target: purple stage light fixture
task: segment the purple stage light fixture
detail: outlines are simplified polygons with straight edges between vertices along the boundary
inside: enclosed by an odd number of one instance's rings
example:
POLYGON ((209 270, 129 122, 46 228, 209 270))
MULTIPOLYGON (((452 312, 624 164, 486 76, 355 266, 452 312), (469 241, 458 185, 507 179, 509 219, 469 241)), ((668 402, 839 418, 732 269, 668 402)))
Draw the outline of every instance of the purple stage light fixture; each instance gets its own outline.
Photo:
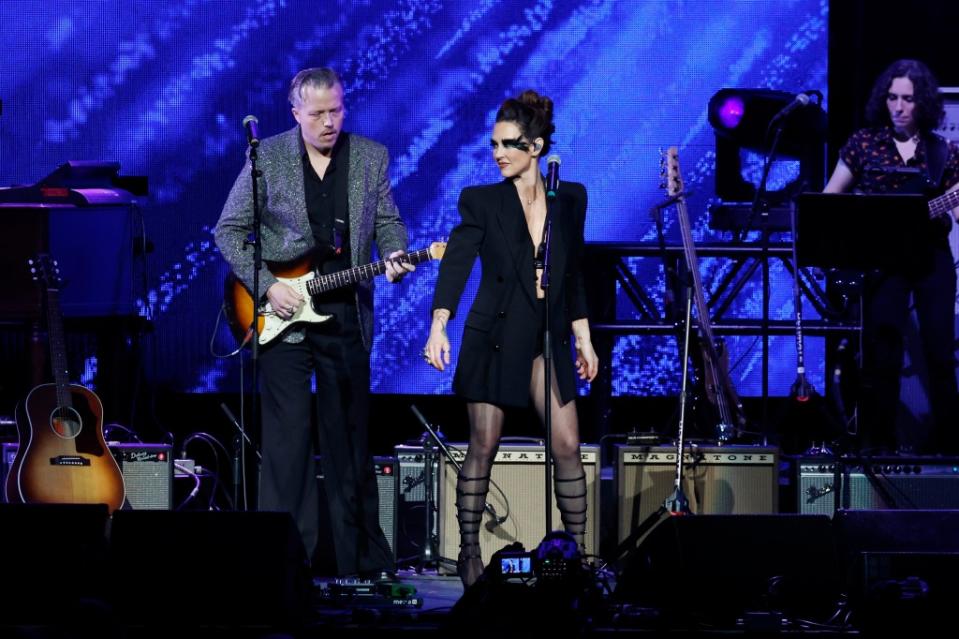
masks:
POLYGON ((741 97, 733 95, 728 97, 719 107, 718 112, 718 120, 726 129, 734 129, 739 125, 743 117, 745 109, 745 103, 741 97))
MULTIPOLYGON (((716 142, 716 196, 725 201, 752 201, 755 187, 744 160, 750 153, 765 156, 778 131, 776 160, 781 162, 789 161, 799 165, 798 180, 809 190, 820 190, 824 181, 824 168, 826 117, 819 101, 802 100, 802 107, 796 107, 797 93, 767 89, 745 88, 723 88, 712 96, 708 105, 708 120, 714 130, 716 142)), ((816 92, 804 91, 803 95, 808 96, 816 92)))

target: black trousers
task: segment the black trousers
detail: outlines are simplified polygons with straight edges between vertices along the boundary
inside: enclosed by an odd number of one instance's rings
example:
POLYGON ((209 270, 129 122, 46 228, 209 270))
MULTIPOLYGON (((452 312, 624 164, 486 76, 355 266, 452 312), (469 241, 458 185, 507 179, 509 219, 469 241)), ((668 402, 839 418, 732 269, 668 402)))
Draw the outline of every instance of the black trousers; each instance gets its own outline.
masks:
POLYGON ((317 544, 319 520, 319 496, 314 456, 311 383, 315 372, 316 386, 315 404, 318 441, 321 454, 338 575, 345 575, 394 569, 388 543, 378 523, 378 493, 372 460, 368 448, 369 385, 370 381, 369 355, 363 344, 354 312, 342 324, 338 318, 308 328, 305 341, 295 344, 278 342, 263 349, 260 356, 262 400, 262 460, 259 491, 259 510, 291 511, 298 526, 308 553, 312 556, 317 544))
POLYGON ((957 388, 954 357, 956 277, 952 256, 948 246, 944 242, 934 250, 930 264, 917 273, 871 273, 865 281, 864 350, 862 389, 861 444, 864 449, 896 449, 896 417, 899 405, 901 373, 904 359, 904 337, 910 310, 909 299, 912 294, 917 318, 922 351, 926 361, 929 379, 928 394, 934 422, 933 439, 925 446, 926 452, 955 452, 957 388))

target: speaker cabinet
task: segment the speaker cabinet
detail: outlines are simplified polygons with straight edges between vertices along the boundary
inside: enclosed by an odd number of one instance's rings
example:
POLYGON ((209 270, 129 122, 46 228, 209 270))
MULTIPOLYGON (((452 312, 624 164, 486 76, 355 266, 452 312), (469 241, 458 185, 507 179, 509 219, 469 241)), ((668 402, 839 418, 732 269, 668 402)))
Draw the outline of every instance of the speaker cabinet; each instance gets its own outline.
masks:
POLYGON ((878 636, 889 634, 889 630, 903 631, 900 636, 937 636, 941 627, 953 621, 955 604, 959 591, 955 576, 959 570, 959 510, 838 510, 833 520, 839 550, 846 566, 846 584, 844 589, 856 613, 855 617, 861 628, 878 636))
POLYGON ((665 517, 627 557, 617 581, 615 597, 620 601, 659 609, 669 621, 716 625, 716 630, 732 625, 747 611, 779 611, 791 617, 798 616, 809 619, 826 619, 836 608, 840 591, 840 572, 830 519, 824 516, 796 515, 704 515, 684 517, 665 517))
MULTIPOLYGON (((3 563, 4 594, 0 599, 0 628, 21 624, 39 624, 48 628, 60 623, 77 623, 75 615, 82 610, 82 602, 102 600, 106 586, 107 532, 108 512, 105 505, 73 504, 0 504, 0 548, 4 548, 3 563)), ((15 628, 12 635, 0 631, 3 636, 18 636, 15 628)), ((102 636, 108 636, 107 628, 101 628, 102 636)))
MULTIPOLYGON (((852 510, 959 509, 959 459, 946 459, 939 457, 876 457, 863 464, 841 465, 840 486, 840 508, 852 510)), ((810 514, 832 514, 835 508, 836 479, 834 463, 816 458, 798 460, 798 512, 810 514)))
POLYGON ((294 627, 303 623, 311 583, 305 550, 291 514, 282 512, 166 511, 116 511, 113 516, 110 552, 111 600, 120 618, 130 626, 160 627, 205 626, 245 627, 249 626, 294 627))
MULTIPOLYGON (((683 490, 693 514, 772 514, 778 512, 778 449, 773 447, 723 446, 719 447, 687 447, 684 454, 683 490)), ((618 543, 624 541, 635 528, 660 508, 674 490, 676 459, 676 447, 618 446, 614 472, 619 504, 618 528, 618 543)))
POLYGON ((123 475, 125 490, 125 499, 124 508, 139 510, 171 510, 173 505, 173 466, 171 446, 159 444, 123 443, 109 445, 110 450, 117 461, 123 475))
MULTIPOLYGON (((545 522, 545 454, 543 445, 500 444, 493 466, 490 488, 487 500, 499 515, 508 517, 502 524, 488 528, 489 515, 485 513, 480 530, 480 543, 484 564, 488 564, 493 553, 518 540, 528 550, 535 549, 547 533, 545 522)), ((439 490, 439 508, 440 533, 438 553, 440 557, 454 560, 458 557, 460 537, 455 504, 457 470, 447 459, 440 467, 439 490)), ((600 470, 599 447, 594 445, 581 445, 581 454, 587 482, 587 527, 584 541, 588 554, 598 554, 599 538, 600 470)), ((467 444, 450 444, 450 449, 458 463, 462 463, 467 449, 467 444)), ((553 529, 563 529, 554 493, 551 498, 553 529)), ((441 562, 441 569, 449 568, 441 562)))
MULTIPOLYGON (((374 456, 373 462, 378 491, 378 505, 379 523, 389 544, 393 559, 396 560, 396 539, 397 527, 396 523, 397 479, 397 464, 395 458, 387 456, 374 456)), ((329 533, 328 519, 329 515, 324 483, 325 479, 322 469, 322 456, 316 456, 315 460, 320 492, 320 534, 317 548, 313 560, 315 569, 330 574, 336 574, 336 562, 332 546, 333 540, 329 533)))

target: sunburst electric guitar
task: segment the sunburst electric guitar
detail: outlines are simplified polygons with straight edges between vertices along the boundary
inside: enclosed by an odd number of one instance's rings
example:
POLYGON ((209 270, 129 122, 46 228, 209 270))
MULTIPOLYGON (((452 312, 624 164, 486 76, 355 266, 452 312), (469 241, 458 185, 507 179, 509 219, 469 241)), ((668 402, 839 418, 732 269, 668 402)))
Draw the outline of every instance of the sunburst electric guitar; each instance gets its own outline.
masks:
POLYGON ((106 504, 111 513, 122 506, 124 499, 124 482, 119 466, 105 443, 102 426, 103 410, 101 402, 95 393, 83 386, 69 383, 62 318, 59 303, 59 278, 55 262, 47 255, 40 255, 30 263, 34 279, 42 284, 46 292, 48 333, 54 382, 36 386, 16 408, 16 418, 19 435, 19 446, 5 483, 7 502, 37 503, 106 504))
MULTIPOLYGON (((314 295, 369 279, 386 272, 386 259, 330 274, 321 274, 314 272, 312 255, 308 255, 303 258, 289 263, 270 265, 270 270, 277 279, 291 287, 309 302, 314 295)), ((227 278, 225 290, 225 304, 231 327, 237 339, 245 344, 252 339, 252 327, 254 308, 252 297, 248 289, 232 274, 227 278)), ((299 323, 323 323, 333 316, 315 312, 312 303, 303 304, 291 319, 284 319, 278 316, 267 302, 260 306, 260 316, 258 322, 259 344, 266 344, 279 336, 292 326, 299 323)), ((429 248, 407 253, 393 260, 415 265, 434 259, 442 259, 447 244, 443 242, 433 242, 429 248)))

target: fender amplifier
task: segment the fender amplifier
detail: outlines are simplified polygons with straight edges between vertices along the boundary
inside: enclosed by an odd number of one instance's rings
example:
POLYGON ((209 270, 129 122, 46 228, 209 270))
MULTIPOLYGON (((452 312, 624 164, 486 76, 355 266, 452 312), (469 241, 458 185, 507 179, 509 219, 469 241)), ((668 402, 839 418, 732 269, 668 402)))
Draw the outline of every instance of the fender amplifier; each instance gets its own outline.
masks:
MULTIPOLYGON (((918 509, 924 510, 959 509, 959 459, 947 459, 940 457, 873 457, 866 462, 846 465, 841 468, 840 483, 840 508, 851 510, 918 509)), ((808 514, 832 514, 835 508, 836 479, 834 462, 816 458, 798 460, 798 512, 808 514)))

